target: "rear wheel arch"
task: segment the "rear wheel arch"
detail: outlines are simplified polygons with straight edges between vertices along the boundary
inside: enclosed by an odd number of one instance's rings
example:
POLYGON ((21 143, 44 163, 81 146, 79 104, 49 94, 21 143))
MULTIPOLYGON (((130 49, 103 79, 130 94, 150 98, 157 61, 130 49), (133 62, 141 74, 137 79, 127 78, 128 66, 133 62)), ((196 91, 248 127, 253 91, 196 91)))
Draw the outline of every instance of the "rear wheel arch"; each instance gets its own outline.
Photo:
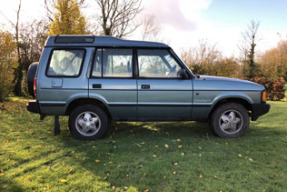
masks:
POLYGON ((110 121, 112 118, 112 117, 106 105, 102 102, 96 99, 87 99, 81 98, 83 99, 78 99, 71 101, 66 110, 66 115, 70 115, 73 110, 79 106, 82 105, 90 104, 93 105, 100 107, 107 115, 110 121))

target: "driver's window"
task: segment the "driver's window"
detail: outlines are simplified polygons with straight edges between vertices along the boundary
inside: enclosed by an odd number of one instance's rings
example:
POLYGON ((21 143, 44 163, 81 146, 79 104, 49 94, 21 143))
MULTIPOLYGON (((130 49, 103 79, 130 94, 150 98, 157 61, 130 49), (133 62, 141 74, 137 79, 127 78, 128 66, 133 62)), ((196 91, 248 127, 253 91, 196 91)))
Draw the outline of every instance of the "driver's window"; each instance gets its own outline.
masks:
POLYGON ((47 72, 47 76, 49 76, 54 77, 52 76, 60 77, 64 76, 71 77, 75 77, 79 75, 81 66, 84 58, 85 52, 84 50, 53 50, 47 72))
POLYGON ((141 78, 178 78, 178 72, 179 72, 181 68, 180 66, 167 50, 147 49, 138 50, 138 56, 139 76, 141 78))

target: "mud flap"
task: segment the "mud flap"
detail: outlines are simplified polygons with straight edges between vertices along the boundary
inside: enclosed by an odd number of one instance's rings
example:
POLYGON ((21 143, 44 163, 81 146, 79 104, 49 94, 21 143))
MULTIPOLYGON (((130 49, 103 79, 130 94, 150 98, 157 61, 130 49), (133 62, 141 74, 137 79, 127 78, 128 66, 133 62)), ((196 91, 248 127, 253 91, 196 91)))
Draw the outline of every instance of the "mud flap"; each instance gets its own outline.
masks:
POLYGON ((55 116, 54 119, 54 134, 55 136, 59 135, 61 131, 60 130, 59 116, 55 116))

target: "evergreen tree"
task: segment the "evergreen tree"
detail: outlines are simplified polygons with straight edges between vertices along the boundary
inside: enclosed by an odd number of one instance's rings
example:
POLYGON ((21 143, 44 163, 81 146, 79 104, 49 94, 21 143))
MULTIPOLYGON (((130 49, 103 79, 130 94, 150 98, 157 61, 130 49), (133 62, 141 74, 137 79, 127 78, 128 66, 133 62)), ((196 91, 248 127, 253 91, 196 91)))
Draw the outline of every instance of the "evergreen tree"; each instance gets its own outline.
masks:
POLYGON ((81 14, 79 4, 73 0, 57 0, 57 2, 55 6, 56 12, 55 14, 54 12, 54 19, 51 25, 50 26, 49 35, 71 34, 86 34, 85 27, 86 29, 86 21, 85 17, 81 14))

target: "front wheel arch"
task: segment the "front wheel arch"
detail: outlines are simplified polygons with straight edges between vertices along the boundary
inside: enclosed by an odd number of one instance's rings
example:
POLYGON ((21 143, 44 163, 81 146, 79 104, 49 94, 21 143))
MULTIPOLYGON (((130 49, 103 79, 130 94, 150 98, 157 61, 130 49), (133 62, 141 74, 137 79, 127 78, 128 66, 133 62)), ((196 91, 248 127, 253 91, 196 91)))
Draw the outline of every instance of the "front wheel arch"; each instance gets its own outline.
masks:
MULTIPOLYGON (((211 119, 211 116, 217 108, 224 104, 229 103, 236 103, 241 105, 245 107, 245 108, 248 112, 252 110, 252 108, 251 104, 247 101, 243 99, 237 98, 227 98, 229 99, 224 99, 220 100, 214 105, 209 113, 208 118, 209 119, 211 119)), ((250 116, 250 113, 249 114, 250 116)))

